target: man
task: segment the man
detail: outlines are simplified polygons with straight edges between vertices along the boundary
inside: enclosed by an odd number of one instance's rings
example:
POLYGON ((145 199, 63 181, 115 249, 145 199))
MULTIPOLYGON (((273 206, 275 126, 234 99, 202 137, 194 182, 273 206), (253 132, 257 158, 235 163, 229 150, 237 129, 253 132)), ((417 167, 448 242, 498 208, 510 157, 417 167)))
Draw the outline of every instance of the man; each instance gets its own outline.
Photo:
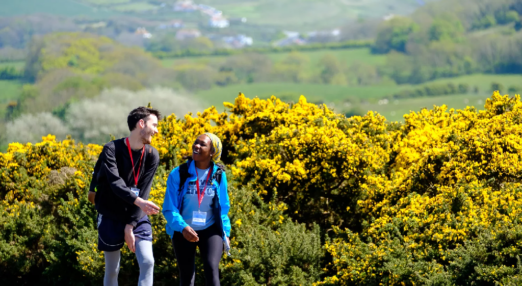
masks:
POLYGON ((157 127, 160 113, 152 108, 138 107, 130 112, 127 119, 130 132, 129 137, 111 141, 105 145, 95 166, 89 192, 89 200, 94 203, 98 213, 98 249, 105 252, 105 268, 104 285, 109 286, 118 285, 118 276, 120 265, 120 250, 125 243, 132 252, 136 254, 140 269, 139 286, 152 285, 154 261, 152 250, 152 227, 147 215, 159 214, 159 207, 152 202, 147 200, 155 173, 159 164, 159 155, 157 150, 150 145, 153 136, 158 132, 157 127))

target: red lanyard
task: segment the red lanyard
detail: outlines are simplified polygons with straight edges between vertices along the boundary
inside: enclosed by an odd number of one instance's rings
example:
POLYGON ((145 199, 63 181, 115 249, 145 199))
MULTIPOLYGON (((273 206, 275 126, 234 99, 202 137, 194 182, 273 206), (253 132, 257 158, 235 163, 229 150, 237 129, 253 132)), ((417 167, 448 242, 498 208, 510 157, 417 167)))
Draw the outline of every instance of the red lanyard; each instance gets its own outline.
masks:
POLYGON ((196 182, 198 198, 198 202, 199 202, 198 208, 199 208, 201 204, 204 197, 207 186, 208 181, 210 177, 211 172, 209 168, 208 173, 208 174, 207 178, 205 182, 205 186, 203 190, 203 193, 200 194, 199 181, 199 176, 197 172, 197 167, 196 169, 196 173, 197 177, 196 182))
POLYGON ((141 164, 144 152, 145 147, 143 145, 141 157, 140 158, 138 172, 136 176, 135 170, 135 166, 133 161, 133 157, 129 141, 128 137, 127 136, 126 140, 129 153, 131 161, 133 168, 132 168, 135 184, 134 188, 135 187, 137 187, 138 183, 139 173, 140 175, 141 164))

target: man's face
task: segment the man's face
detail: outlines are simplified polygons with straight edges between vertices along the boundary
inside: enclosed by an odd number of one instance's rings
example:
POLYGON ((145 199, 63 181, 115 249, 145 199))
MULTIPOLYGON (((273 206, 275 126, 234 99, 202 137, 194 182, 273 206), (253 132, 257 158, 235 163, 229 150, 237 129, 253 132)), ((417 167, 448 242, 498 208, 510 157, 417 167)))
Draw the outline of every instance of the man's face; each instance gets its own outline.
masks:
POLYGON ((153 136, 158 133, 158 129, 157 128, 158 124, 158 120, 156 116, 151 114, 147 117, 141 120, 143 120, 144 121, 139 123, 139 126, 143 126, 143 127, 140 131, 140 135, 144 144, 151 144, 152 139, 152 135, 153 136))

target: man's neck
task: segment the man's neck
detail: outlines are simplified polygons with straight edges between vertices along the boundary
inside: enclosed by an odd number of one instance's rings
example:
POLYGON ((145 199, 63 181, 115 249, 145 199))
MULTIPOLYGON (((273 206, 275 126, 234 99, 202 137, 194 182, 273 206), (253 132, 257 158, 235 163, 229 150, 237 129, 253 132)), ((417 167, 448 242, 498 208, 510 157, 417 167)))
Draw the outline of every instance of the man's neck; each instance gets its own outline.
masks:
POLYGON ((131 149, 136 150, 141 150, 144 146, 144 144, 139 134, 133 133, 131 133, 128 137, 131 149))

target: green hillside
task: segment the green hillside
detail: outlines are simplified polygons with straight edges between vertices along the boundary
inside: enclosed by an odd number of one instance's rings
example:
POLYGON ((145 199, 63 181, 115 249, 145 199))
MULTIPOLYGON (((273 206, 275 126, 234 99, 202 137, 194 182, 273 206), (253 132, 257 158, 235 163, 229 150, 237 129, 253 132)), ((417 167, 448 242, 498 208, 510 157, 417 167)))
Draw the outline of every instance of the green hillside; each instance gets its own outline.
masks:
POLYGON ((225 15, 229 15, 235 17, 247 17, 248 21, 257 24, 275 26, 283 26, 294 29, 301 29, 310 27, 323 28, 341 25, 348 20, 356 20, 362 18, 366 18, 381 17, 390 13, 404 15, 411 13, 420 6, 416 0, 388 0, 384 6, 381 0, 324 0, 320 1, 308 0, 274 0, 252 1, 228 0, 209 0, 204 3, 212 5, 223 11, 225 15))
MULTIPOLYGON (((253 0, 249 1, 229 0, 212 0, 200 2, 196 0, 196 4, 206 4, 223 11, 225 17, 246 17, 249 24, 280 27, 284 29, 305 30, 328 28, 343 25, 348 21, 378 17, 390 14, 406 15, 411 13, 421 5, 415 0, 389 0, 384 6, 380 0, 324 0, 320 1, 314 0, 253 0)), ((20 0, 18 1, 4 1, 0 10, 0 16, 8 16, 23 15, 35 13, 44 13, 68 16, 85 16, 98 18, 131 13, 140 13, 141 16, 150 17, 158 11, 165 15, 169 14, 173 17, 178 17, 167 4, 162 7, 160 3, 171 4, 177 1, 117 0, 48 0, 44 1, 34 0, 20 0)))
MULTIPOLYGON (((304 51, 298 53, 305 55, 310 60, 305 69, 310 72, 315 68, 316 68, 321 58, 328 54, 332 54, 347 66, 348 66, 356 62, 360 62, 372 65, 384 65, 386 60, 386 55, 377 55, 371 54, 370 50, 366 48, 361 48, 359 49, 349 49, 329 50, 329 49, 313 51, 304 51)), ((162 62, 165 67, 174 67, 178 63, 185 63, 187 62, 212 65, 214 64, 218 64, 225 61, 230 56, 204 56, 202 57, 178 58, 170 58, 162 59, 162 62)), ((279 62, 286 58, 291 52, 285 52, 283 53, 271 53, 263 54, 270 58, 273 62, 279 62)))
POLYGON ((100 18, 113 16, 118 14, 117 12, 110 10, 88 5, 77 1, 69 0, 19 0, 17 1, 2 1, 2 7, 0 10, 0 16, 11 16, 24 15, 36 13, 41 13, 65 16, 84 16, 100 18))

